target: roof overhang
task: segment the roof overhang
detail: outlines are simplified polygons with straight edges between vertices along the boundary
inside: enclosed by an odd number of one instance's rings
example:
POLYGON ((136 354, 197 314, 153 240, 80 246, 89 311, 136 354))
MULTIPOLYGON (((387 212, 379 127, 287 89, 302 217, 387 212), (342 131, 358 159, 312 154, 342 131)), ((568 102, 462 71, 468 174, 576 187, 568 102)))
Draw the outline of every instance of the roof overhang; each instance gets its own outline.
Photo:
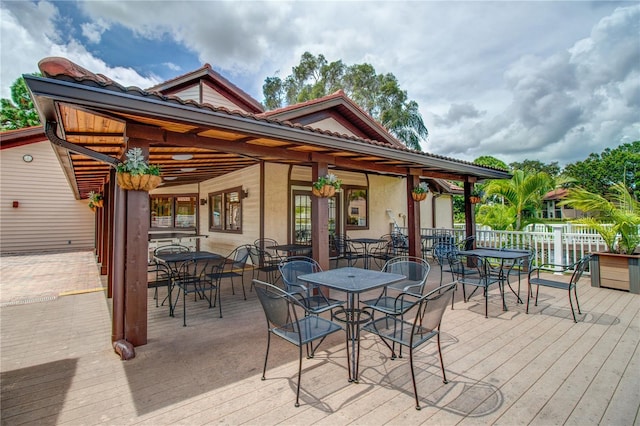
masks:
MULTIPOLYGON (((43 122, 57 122, 59 138, 117 159, 121 159, 128 146, 128 137, 144 138, 150 141, 150 162, 161 165, 164 176, 177 177, 173 184, 198 182, 216 177, 261 161, 278 162, 299 165, 311 165, 315 162, 325 162, 336 168, 402 176, 413 175, 462 181, 510 178, 507 172, 403 148, 393 147, 381 142, 366 140, 245 113, 207 106, 117 85, 101 85, 91 81, 68 78, 47 78, 25 75, 24 77, 43 122), (191 161, 174 161, 171 156, 186 153, 195 156, 191 161), (196 171, 186 172, 180 171, 196 167, 196 171)), ((81 198, 91 190, 98 190, 108 177, 109 164, 96 164, 96 160, 84 155, 67 152, 68 162, 61 161, 66 172, 78 185, 77 192, 81 198)), ((68 147, 56 145, 57 149, 69 151, 68 147)))

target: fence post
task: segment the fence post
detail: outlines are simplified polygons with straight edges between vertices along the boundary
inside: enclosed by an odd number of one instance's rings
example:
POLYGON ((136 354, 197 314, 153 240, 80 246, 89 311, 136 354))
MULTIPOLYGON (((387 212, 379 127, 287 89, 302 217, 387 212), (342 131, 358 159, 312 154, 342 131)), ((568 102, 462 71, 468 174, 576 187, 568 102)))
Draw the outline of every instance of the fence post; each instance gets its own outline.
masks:
MULTIPOLYGON (((560 265, 564 264, 563 256, 562 235, 563 230, 564 226, 560 224, 549 225, 553 228, 553 241, 554 257, 553 264, 560 265)), ((556 274, 562 274, 562 268, 558 266, 555 267, 556 274)))

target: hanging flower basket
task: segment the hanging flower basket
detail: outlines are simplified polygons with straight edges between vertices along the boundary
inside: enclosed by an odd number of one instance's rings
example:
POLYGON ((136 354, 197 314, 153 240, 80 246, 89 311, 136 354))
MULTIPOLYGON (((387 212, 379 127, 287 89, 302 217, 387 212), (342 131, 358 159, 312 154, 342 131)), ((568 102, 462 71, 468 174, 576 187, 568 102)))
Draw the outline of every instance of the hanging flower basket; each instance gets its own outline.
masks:
POLYGON ((147 174, 139 175, 133 175, 130 173, 125 172, 117 174, 117 181, 119 186, 126 190, 131 190, 150 191, 154 189, 162 182, 162 178, 160 176, 147 174))
POLYGON ((318 189, 314 187, 312 189, 312 194, 317 197, 324 198, 326 198, 331 197, 335 195, 336 189, 334 186, 330 185, 325 185, 318 189))
POLYGON ((317 197, 324 198, 330 197, 334 196, 337 189, 340 189, 342 182, 338 179, 336 175, 332 174, 327 174, 326 176, 320 177, 319 176, 318 181, 314 182, 312 186, 312 194, 317 197))
POLYGON ((425 182, 421 182, 419 185, 414 187, 411 192, 412 197, 414 201, 419 202, 424 200, 427 198, 428 190, 428 184, 425 182))
POLYGON ((127 160, 117 165, 117 182, 119 186, 126 190, 150 191, 157 187, 162 181, 159 167, 155 165, 149 165, 145 162, 144 157, 140 148, 133 148, 126 152, 127 160))
POLYGON ((425 200, 427 197, 427 193, 420 193, 412 192, 412 197, 414 201, 419 202, 425 200))
POLYGON ((104 203, 103 196, 100 192, 90 191, 88 196, 89 202, 89 207, 93 209, 95 212, 95 208, 102 208, 104 203))
POLYGON ((481 202, 481 197, 475 196, 470 196, 469 198, 469 202, 472 204, 476 204, 481 202))

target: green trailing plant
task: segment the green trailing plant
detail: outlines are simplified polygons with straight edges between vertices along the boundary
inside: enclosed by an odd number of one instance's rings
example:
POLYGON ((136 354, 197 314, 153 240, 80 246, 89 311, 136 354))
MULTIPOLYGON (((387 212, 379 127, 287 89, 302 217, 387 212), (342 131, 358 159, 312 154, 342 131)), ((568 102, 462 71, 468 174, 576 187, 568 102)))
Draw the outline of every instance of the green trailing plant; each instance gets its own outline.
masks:
POLYGON ((419 185, 415 186, 412 190, 413 193, 418 194, 424 194, 428 192, 428 184, 425 182, 421 182, 419 185))
POLYGON ((334 174, 329 173, 325 176, 319 177, 318 180, 313 183, 313 187, 318 190, 322 189, 326 185, 333 186, 336 190, 340 189, 341 185, 342 185, 342 181, 334 174))
POLYGON ((103 200, 103 195, 100 193, 92 191, 90 191, 88 197, 90 203, 98 204, 97 203, 103 200))
POLYGON ((638 230, 640 223, 640 204, 629 192, 623 182, 612 185, 606 197, 591 192, 583 188, 573 188, 568 191, 567 198, 558 205, 567 205, 584 212, 590 216, 572 221, 583 224, 599 233, 605 241, 610 252, 614 253, 633 254, 640 242, 640 234, 638 230))
POLYGON ((160 167, 156 165, 150 165, 146 162, 141 148, 131 148, 125 154, 127 159, 123 162, 118 164, 116 167, 117 173, 128 173, 133 176, 146 175, 160 176, 160 167))

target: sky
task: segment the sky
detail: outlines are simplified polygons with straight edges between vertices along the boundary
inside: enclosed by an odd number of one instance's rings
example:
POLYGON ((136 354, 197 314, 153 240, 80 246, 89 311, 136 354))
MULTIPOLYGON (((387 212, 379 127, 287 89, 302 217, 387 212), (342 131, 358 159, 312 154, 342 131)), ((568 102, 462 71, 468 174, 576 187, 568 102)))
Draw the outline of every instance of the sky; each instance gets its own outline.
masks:
POLYGON ((329 62, 341 60, 348 65, 370 63, 378 74, 393 73, 409 98, 417 102, 430 135, 422 145, 422 151, 468 161, 488 154, 507 163, 529 160, 565 165, 640 138, 640 2, 587 1, 295 1, 0 1, 0 97, 10 98, 10 86, 23 74, 38 72, 37 62, 48 56, 63 56, 95 73, 102 73, 122 85, 146 88, 194 70, 206 63, 261 103, 264 79, 271 76, 287 77, 304 52, 323 54, 329 62))

